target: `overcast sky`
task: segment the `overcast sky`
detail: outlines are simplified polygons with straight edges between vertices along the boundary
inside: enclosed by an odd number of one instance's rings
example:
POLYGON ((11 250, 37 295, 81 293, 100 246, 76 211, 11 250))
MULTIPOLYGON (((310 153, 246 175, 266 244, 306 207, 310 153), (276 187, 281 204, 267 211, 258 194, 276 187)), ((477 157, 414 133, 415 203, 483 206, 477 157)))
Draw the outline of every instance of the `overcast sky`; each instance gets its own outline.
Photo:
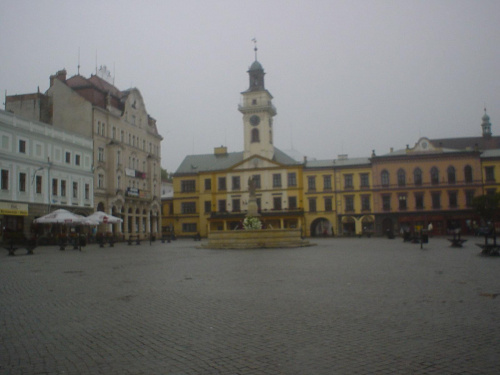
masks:
POLYGON ((258 59, 266 71, 265 84, 272 95, 278 112, 274 124, 274 144, 283 151, 293 149, 310 158, 332 159, 343 153, 351 157, 370 156, 372 148, 379 154, 415 144, 420 137, 439 138, 481 135, 481 119, 485 105, 491 118, 493 135, 500 135, 500 0, 342 1, 328 0, 176 1, 55 1, 1 0, 0 5, 0 89, 9 95, 48 90, 50 75, 65 67, 69 76, 76 75, 80 50, 80 73, 86 77, 95 72, 96 65, 107 65, 115 77, 115 85, 121 90, 136 86, 142 93, 148 113, 155 118, 162 137, 162 167, 174 172, 186 155, 212 153, 215 146, 226 145, 231 153, 243 148, 242 115, 237 110, 241 92, 248 88, 248 68, 254 60, 253 37, 258 40, 258 59))

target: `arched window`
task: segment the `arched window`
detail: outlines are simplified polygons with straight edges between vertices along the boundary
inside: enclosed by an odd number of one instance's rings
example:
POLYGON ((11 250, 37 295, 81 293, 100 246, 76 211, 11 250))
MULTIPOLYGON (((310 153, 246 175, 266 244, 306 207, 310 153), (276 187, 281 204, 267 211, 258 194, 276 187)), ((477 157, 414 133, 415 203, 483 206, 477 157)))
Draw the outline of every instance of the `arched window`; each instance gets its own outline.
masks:
POLYGON ((398 186, 405 186, 406 184, 406 175, 404 170, 403 169, 399 169, 397 173, 398 182, 398 186))
POLYGON ((453 166, 449 166, 447 170, 448 182, 450 184, 455 184, 456 180, 456 176, 455 169, 453 166))
POLYGON ((433 167, 430 172, 431 178, 431 184, 435 185, 439 184, 439 170, 435 167, 433 167))
POLYGON ((465 182, 467 183, 471 183, 473 182, 473 178, 472 167, 468 165, 464 167, 464 172, 465 182))
POLYGON ((382 186, 389 186, 389 172, 387 170, 383 170, 381 173, 381 182, 382 186))
POLYGON ((422 185, 422 171, 421 169, 417 167, 414 171, 414 184, 419 186, 422 185))
POLYGON ((260 142, 259 135, 259 130, 257 129, 252 129, 251 134, 251 142, 253 143, 260 142))

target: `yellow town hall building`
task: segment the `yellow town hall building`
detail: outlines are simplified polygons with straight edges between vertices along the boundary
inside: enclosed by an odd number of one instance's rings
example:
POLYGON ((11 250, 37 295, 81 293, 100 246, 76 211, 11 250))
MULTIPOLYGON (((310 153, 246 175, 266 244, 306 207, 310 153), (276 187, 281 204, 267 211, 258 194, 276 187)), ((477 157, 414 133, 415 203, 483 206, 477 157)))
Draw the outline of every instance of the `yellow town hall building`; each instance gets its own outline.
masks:
POLYGON ((423 137, 414 146, 380 155, 374 154, 365 158, 351 158, 340 154, 337 159, 321 160, 296 160, 273 145, 273 117, 278 113, 272 102, 273 97, 264 84, 264 69, 257 59, 249 67, 249 88, 243 92, 239 111, 243 114, 244 150, 239 152, 228 152, 226 147, 216 147, 213 154, 187 155, 173 176, 174 198, 163 202, 162 228, 164 232, 172 231, 178 236, 207 236, 210 231, 239 230, 248 209, 249 191, 248 182, 252 177, 256 184, 256 196, 259 214, 265 228, 300 228, 304 237, 315 236, 382 234, 398 231, 402 228, 414 231, 433 222, 434 234, 445 234, 450 230, 458 228, 471 234, 479 219, 472 210, 471 203, 475 196, 496 192, 498 187, 495 174, 500 166, 500 137, 491 136, 491 126, 486 111, 482 119, 483 137, 450 138, 433 140, 423 137))

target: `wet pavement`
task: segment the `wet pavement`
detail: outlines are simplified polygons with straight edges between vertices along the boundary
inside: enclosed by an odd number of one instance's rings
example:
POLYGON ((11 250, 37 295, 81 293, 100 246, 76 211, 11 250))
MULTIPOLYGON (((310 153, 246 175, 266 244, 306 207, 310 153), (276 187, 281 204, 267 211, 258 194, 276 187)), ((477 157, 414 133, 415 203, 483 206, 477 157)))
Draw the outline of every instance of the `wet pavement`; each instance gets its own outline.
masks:
POLYGON ((341 239, 311 239, 317 246, 307 248, 260 250, 210 250, 197 248, 201 243, 190 240, 137 245, 118 244, 113 248, 90 245, 81 252, 73 250, 60 251, 57 247, 36 248, 34 255, 28 256, 18 249, 16 257, 9 257, 6 250, 0 256, 0 373, 9 374, 308 374, 500 374, 500 258, 479 257, 478 239, 470 238, 461 249, 451 248, 445 238, 432 238, 422 251, 418 245, 383 238, 341 239))

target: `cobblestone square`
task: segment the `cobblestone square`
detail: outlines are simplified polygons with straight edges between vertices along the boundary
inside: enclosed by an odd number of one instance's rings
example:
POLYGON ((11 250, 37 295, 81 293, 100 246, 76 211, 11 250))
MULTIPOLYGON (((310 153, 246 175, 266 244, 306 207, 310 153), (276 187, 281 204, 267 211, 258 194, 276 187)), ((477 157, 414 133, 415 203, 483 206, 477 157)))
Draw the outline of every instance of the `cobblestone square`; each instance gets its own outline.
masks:
POLYGON ((118 244, 113 248, 90 245, 81 252, 73 250, 59 251, 56 246, 37 248, 32 256, 23 255, 23 250, 11 258, 5 250, 0 257, 0 338, 0 374, 225 374, 500 374, 500 258, 479 257, 478 238, 469 238, 462 249, 451 248, 446 238, 434 238, 421 250, 419 245, 384 238, 358 239, 310 239, 316 246, 292 249, 254 250, 210 250, 197 248, 200 243, 189 240, 137 245, 118 244))

